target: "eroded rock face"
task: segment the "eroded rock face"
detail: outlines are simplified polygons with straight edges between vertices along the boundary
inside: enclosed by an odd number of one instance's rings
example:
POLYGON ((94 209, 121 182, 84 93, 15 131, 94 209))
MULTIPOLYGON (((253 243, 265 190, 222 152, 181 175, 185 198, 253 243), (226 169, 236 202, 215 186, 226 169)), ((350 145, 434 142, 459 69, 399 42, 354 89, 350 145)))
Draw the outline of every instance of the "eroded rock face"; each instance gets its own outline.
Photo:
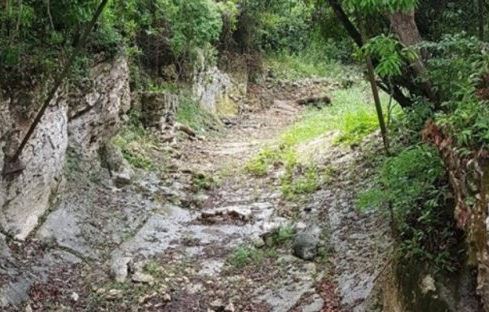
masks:
POLYGON ((179 99, 178 95, 167 92, 146 92, 141 95, 141 104, 142 122, 146 127, 155 128, 159 130, 164 130, 168 126, 174 123, 176 111, 179 105, 179 99))
MULTIPOLYGON (((109 140, 117 131, 121 123, 121 116, 130 108, 129 70, 125 58, 118 58, 112 63, 103 63, 96 66, 91 73, 91 87, 83 92, 79 90, 71 94, 62 90, 52 101, 20 158, 25 167, 19 174, 0 179, 0 226, 18 240, 24 240, 38 224, 39 219, 47 212, 51 205, 51 201, 57 193, 63 177, 66 153, 69 147, 83 158, 95 157, 99 148, 109 140)), ((0 168, 3 168, 6 150, 18 144, 12 144, 15 127, 19 122, 14 120, 14 113, 9 111, 9 99, 0 102, 0 168)), ((18 127, 24 134, 31 121, 25 121, 18 127)), ((38 95, 33 92, 32 101, 37 102, 38 95)))
POLYGON ((3 181, 6 200, 3 211, 2 227, 17 239, 24 240, 36 226, 39 218, 49 209, 51 196, 56 192, 61 181, 66 151, 68 145, 67 122, 67 107, 61 104, 49 107, 20 158, 26 168, 10 181, 3 181))

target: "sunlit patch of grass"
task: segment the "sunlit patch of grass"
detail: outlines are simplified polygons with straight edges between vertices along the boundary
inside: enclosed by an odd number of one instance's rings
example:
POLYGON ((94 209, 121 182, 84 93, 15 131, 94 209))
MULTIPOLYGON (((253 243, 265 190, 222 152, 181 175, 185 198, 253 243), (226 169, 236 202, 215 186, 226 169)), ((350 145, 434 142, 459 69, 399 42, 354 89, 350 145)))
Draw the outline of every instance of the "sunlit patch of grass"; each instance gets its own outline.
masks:
POLYGON ((228 259, 228 263, 232 266, 236 268, 242 268, 249 265, 255 265, 263 263, 266 258, 272 258, 277 256, 277 251, 274 249, 258 249, 253 247, 247 246, 238 246, 233 252, 228 259))
MULTIPOLYGON (((335 132, 336 134, 333 140, 333 144, 346 146, 360 143, 367 136, 378 129, 378 121, 376 111, 370 95, 370 90, 366 84, 355 84, 352 88, 333 91, 332 97, 332 104, 321 109, 310 109, 305 112, 302 118, 284 131, 275 148, 266 148, 249 160, 245 167, 247 171, 257 176, 265 176, 276 165, 282 165, 285 169, 285 173, 281 179, 281 189, 285 198, 293 200, 302 195, 310 194, 317 190, 324 181, 328 180, 327 174, 318 171, 314 164, 298 161, 298 147, 318 138, 329 132, 335 132)), ((386 94, 382 94, 385 112, 389 98, 386 94)), ((394 114, 399 114, 399 110, 395 109, 394 114)))
POLYGON ((318 77, 322 78, 326 77, 331 78, 335 78, 346 77, 350 71, 349 68, 334 61, 322 55, 309 53, 293 54, 283 52, 278 54, 268 55, 265 60, 267 65, 272 71, 276 78, 287 80, 296 80, 300 79, 318 77))

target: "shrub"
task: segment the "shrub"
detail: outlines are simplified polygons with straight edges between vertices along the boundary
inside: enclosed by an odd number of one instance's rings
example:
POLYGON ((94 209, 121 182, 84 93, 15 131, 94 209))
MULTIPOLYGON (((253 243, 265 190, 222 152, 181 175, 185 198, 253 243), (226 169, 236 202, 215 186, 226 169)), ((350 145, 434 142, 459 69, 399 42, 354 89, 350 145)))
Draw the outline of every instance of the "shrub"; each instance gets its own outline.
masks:
POLYGON ((453 203, 449 202, 448 187, 442 162, 437 152, 434 148, 424 145, 417 145, 409 148, 392 157, 386 159, 380 168, 377 180, 373 188, 359 195, 357 204, 360 209, 377 209, 382 208, 385 213, 390 215, 393 229, 399 240, 399 248, 401 259, 407 262, 414 260, 431 265, 437 270, 444 270, 453 271, 460 251, 460 238, 453 220, 453 203))

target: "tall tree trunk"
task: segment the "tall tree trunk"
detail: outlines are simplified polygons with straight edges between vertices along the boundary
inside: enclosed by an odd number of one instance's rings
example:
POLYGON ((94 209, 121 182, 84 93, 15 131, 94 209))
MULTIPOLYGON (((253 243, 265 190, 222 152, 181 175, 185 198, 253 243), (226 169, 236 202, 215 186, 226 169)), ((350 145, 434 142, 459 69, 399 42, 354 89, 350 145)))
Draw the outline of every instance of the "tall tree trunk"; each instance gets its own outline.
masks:
MULTIPOLYGON (((408 47, 416 46, 422 42, 422 38, 419 32, 415 19, 415 14, 414 9, 410 11, 402 11, 387 14, 392 31, 397 35, 401 43, 408 47)), ((438 101, 437 97, 433 89, 430 81, 426 77, 426 69, 423 60, 427 60, 429 56, 426 50, 421 49, 421 58, 417 58, 411 65, 415 73, 417 78, 421 80, 419 84, 421 89, 426 97, 433 102, 436 106, 438 101)))

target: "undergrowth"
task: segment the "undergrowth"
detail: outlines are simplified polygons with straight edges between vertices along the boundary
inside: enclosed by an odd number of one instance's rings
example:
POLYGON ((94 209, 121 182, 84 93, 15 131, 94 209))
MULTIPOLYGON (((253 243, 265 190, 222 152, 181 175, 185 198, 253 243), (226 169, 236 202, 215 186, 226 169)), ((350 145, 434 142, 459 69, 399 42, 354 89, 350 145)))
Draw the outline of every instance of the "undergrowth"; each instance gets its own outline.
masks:
POLYGON ((359 193, 357 200, 357 207, 362 210, 381 209, 390 219, 393 233, 398 242, 398 253, 402 263, 409 263, 414 261, 428 265, 437 271, 455 271, 460 253, 460 235, 455 228, 453 217, 453 204, 450 199, 447 180, 442 162, 437 151, 432 147, 421 143, 413 146, 405 148, 396 155, 387 158, 381 163, 373 184, 370 189, 359 193))
POLYGON ((142 125, 137 112, 133 111, 129 116, 129 123, 118 134, 113 140, 114 145, 120 148, 124 157, 129 163, 133 167, 147 170, 154 169, 155 165, 151 159, 149 152, 152 149, 157 145, 157 139, 147 130, 142 125))
POLYGON ((291 80, 297 80, 305 78, 324 77, 338 78, 339 77, 345 76, 345 66, 322 57, 317 58, 304 54, 299 55, 287 53, 278 53, 266 57, 266 63, 272 74, 278 79, 291 80))
POLYGON ((176 115, 175 117, 177 121, 190 127, 199 133, 203 133, 211 129, 216 129, 221 126, 221 122, 215 115, 208 111, 202 108, 202 106, 194 99, 190 95, 185 93, 181 93, 179 105, 176 111, 176 115))
POLYGON ((227 261, 232 267, 239 269, 251 265, 258 265, 263 264, 265 260, 277 258, 279 248, 286 245, 291 242, 295 234, 295 229, 291 226, 281 226, 269 234, 265 239, 265 246, 259 248, 249 245, 243 245, 239 246, 232 252, 227 261))

